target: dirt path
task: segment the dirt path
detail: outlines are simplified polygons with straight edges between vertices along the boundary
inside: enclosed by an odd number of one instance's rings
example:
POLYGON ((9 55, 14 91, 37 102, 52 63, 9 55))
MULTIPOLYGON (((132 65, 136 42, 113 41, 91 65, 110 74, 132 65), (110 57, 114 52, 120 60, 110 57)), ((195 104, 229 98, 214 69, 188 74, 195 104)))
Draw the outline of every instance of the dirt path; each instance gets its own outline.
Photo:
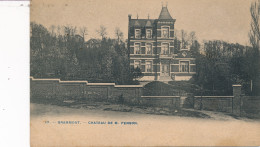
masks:
POLYGON ((99 110, 91 110, 83 108, 71 108, 52 105, 36 104, 31 104, 31 146, 131 146, 192 146, 206 146, 256 146, 260 144, 260 122, 254 120, 248 121, 236 119, 222 114, 203 111, 203 113, 208 114, 212 117, 212 119, 191 117, 171 116, 148 114, 129 112, 107 111, 99 110), (109 122, 118 122, 118 124, 108 125, 110 124, 98 125, 90 124, 89 122, 109 122), (72 121, 81 122, 78 124, 59 124, 58 121, 72 121), (121 123, 124 122, 136 122, 136 125, 126 125, 121 123))
POLYGON ((188 110, 198 112, 203 113, 210 116, 212 118, 210 119, 219 120, 227 120, 225 121, 230 120, 235 120, 237 119, 227 114, 221 112, 217 112, 211 111, 201 110, 187 109, 183 108, 184 110, 188 110))
POLYGON ((183 110, 192 111, 202 113, 211 117, 210 119, 224 121, 239 121, 237 120, 250 121, 248 122, 253 121, 260 121, 260 119, 251 119, 243 117, 237 117, 233 116, 230 114, 221 112, 217 112, 211 111, 201 110, 189 109, 183 108, 183 110))

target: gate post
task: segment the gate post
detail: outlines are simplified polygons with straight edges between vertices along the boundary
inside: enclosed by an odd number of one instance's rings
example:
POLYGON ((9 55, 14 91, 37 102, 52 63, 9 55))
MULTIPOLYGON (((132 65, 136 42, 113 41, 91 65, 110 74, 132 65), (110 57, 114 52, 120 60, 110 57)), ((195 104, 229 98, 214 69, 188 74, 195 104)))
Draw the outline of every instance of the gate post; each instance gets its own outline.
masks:
POLYGON ((232 85, 233 89, 233 97, 234 95, 233 100, 233 104, 232 102, 233 110, 233 114, 237 116, 240 116, 241 114, 241 85, 232 85))

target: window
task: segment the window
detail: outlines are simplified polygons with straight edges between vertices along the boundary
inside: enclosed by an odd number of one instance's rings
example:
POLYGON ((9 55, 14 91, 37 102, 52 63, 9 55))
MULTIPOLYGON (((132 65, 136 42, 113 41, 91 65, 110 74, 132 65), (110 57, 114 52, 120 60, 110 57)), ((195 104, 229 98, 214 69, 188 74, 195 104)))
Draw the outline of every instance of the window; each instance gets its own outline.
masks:
POLYGON ((162 27, 161 31, 162 29, 162 38, 169 38, 169 27, 162 27))
POLYGON ((136 54, 141 54, 141 52, 140 43, 135 43, 134 47, 135 53, 136 54))
POLYGON ((141 30, 139 29, 135 29, 135 38, 141 38, 141 30))
POLYGON ((146 72, 152 72, 152 63, 153 62, 150 61, 146 62, 146 72))
POLYGON ((161 54, 169 54, 169 44, 167 43, 162 43, 162 49, 161 54))
POLYGON ((141 68, 141 61, 139 60, 135 60, 134 63, 134 68, 138 68, 137 67, 141 68))
POLYGON ((180 61, 180 72, 189 72, 189 61, 180 61))
POLYGON ((151 29, 147 29, 146 32, 146 38, 152 38, 152 30, 151 29))
POLYGON ((146 53, 148 54, 152 54, 152 44, 151 43, 147 43, 146 46, 146 53))

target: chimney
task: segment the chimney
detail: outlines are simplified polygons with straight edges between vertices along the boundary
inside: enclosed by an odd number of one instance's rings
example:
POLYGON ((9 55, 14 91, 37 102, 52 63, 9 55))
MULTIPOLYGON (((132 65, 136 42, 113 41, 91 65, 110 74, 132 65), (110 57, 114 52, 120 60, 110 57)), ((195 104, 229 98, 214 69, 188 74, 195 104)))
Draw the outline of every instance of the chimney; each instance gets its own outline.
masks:
POLYGON ((130 14, 128 15, 129 21, 131 20, 131 16, 133 15, 130 14))

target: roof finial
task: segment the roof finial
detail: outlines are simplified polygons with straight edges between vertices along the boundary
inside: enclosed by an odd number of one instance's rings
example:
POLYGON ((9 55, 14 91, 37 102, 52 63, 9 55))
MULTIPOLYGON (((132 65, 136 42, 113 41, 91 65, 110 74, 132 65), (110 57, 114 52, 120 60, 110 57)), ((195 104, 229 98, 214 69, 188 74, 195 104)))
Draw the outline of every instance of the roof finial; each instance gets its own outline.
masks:
POLYGON ((168 4, 168 3, 167 1, 166 4, 166 8, 168 4))
POLYGON ((149 12, 148 14, 148 21, 149 19, 149 12))
POLYGON ((137 20, 138 18, 138 12, 137 14, 137 20))
POLYGON ((163 1, 161 3, 163 8, 163 1))

